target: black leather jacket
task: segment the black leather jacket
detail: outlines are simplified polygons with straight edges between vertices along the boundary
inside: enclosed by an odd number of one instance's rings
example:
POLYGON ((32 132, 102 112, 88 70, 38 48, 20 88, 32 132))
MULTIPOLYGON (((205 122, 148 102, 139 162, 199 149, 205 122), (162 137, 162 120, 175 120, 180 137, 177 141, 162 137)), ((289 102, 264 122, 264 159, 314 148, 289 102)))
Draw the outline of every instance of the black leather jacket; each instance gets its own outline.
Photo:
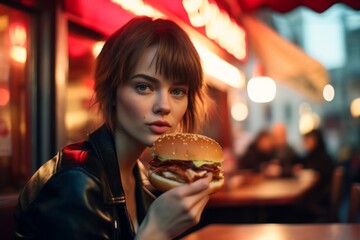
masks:
MULTIPOLYGON (((41 166, 24 188, 20 196, 15 216, 17 225, 15 234, 17 239, 59 239, 63 240, 72 239, 133 239, 135 234, 125 206, 125 198, 121 182, 119 169, 112 136, 104 125, 88 136, 87 141, 67 146, 54 157, 41 166)), ((138 222, 141 223, 153 198, 151 194, 144 186, 141 180, 140 172, 138 166, 134 170, 136 181, 136 201, 138 222)))

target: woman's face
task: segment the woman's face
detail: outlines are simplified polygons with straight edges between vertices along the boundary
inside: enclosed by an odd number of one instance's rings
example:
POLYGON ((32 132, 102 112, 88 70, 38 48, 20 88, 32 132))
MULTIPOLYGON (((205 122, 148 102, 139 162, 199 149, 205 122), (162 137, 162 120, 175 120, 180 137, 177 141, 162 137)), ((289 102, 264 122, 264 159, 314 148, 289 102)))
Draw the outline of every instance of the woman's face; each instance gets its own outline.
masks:
POLYGON ((147 49, 140 58, 129 80, 122 86, 118 87, 116 95, 116 108, 117 120, 123 132, 133 138, 145 145, 150 146, 161 134, 174 132, 185 113, 187 108, 188 102, 187 91, 188 93, 188 86, 177 83, 170 79, 166 79, 155 71, 155 57, 157 48, 156 46, 147 49))

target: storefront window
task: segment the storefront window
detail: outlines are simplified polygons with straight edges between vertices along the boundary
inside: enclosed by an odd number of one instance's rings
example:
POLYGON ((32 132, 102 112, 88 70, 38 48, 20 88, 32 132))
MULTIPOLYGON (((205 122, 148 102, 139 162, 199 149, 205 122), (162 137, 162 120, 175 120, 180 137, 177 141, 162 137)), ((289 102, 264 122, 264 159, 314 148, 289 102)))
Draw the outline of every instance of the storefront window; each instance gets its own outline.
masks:
POLYGON ((31 55, 30 46, 32 41, 31 26, 31 19, 29 15, 23 12, 5 6, 0 4, 0 196, 17 192, 22 186, 31 173, 31 151, 29 142, 31 137, 30 124, 30 115, 31 111, 29 87, 29 81, 30 63, 29 56, 31 55))
POLYGON ((98 40, 79 30, 79 27, 72 27, 71 24, 69 28, 68 41, 69 71, 67 86, 65 124, 67 131, 67 142, 70 143, 86 139, 88 133, 90 132, 100 124, 101 120, 100 114, 98 114, 97 107, 94 103, 95 98, 93 90, 94 82, 94 78, 95 60, 102 46, 102 41, 98 40))

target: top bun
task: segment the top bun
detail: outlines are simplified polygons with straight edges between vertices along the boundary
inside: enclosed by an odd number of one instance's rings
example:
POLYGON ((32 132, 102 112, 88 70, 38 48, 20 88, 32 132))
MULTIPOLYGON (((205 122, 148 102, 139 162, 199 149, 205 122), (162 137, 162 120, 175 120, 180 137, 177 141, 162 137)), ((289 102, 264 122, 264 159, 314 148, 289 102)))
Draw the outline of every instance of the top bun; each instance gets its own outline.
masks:
POLYGON ((166 159, 186 161, 192 161, 199 160, 204 161, 219 162, 223 162, 224 158, 222 149, 220 145, 214 140, 208 137, 202 135, 189 133, 175 133, 171 134, 165 134, 159 137, 154 143, 152 149, 152 153, 157 156, 161 159, 166 159))

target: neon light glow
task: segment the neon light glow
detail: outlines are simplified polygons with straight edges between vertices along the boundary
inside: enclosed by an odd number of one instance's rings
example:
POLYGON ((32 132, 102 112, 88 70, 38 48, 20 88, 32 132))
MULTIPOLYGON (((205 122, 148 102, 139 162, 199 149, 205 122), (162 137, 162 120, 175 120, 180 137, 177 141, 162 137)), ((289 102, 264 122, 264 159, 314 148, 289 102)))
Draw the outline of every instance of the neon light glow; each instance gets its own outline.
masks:
POLYGON ((245 32, 243 28, 238 25, 234 20, 230 19, 229 15, 225 12, 219 9, 217 5, 213 3, 209 3, 208 0, 183 0, 183 5, 188 15, 191 24, 195 27, 205 27, 206 33, 208 37, 216 42, 227 51, 238 59, 243 61, 246 57, 246 47, 245 32))
POLYGON ((9 53, 11 58, 15 61, 19 63, 25 63, 27 58, 27 54, 26 43, 27 35, 25 27, 17 23, 13 24, 9 27, 9 33, 10 37, 11 45, 9 53))
POLYGON ((7 103, 8 105, 8 103, 10 99, 10 95, 9 90, 4 88, 0 88, 0 106, 5 106, 7 103))
POLYGON ((202 60, 205 73, 212 77, 225 83, 235 88, 240 88, 244 86, 245 82, 245 78, 237 68, 222 59, 212 52, 205 48, 199 43, 194 39, 192 39, 193 42, 202 60))
POLYGON ((25 47, 19 46, 12 46, 10 49, 9 53, 11 58, 15 61, 19 63, 25 63, 27 58, 27 51, 25 47))
POLYGON ((151 5, 146 4, 141 0, 110 0, 113 2, 119 5, 125 10, 130 12, 136 15, 143 15, 152 17, 156 18, 160 18, 160 17, 164 18, 165 16, 164 14, 150 6, 151 5))
POLYGON ((27 37, 26 30, 24 26, 17 24, 12 24, 9 29, 10 38, 11 42, 12 45, 23 46, 25 46, 27 37))
POLYGON ((105 42, 103 41, 99 41, 95 43, 92 49, 92 53, 95 59, 98 56, 103 47, 105 42))

